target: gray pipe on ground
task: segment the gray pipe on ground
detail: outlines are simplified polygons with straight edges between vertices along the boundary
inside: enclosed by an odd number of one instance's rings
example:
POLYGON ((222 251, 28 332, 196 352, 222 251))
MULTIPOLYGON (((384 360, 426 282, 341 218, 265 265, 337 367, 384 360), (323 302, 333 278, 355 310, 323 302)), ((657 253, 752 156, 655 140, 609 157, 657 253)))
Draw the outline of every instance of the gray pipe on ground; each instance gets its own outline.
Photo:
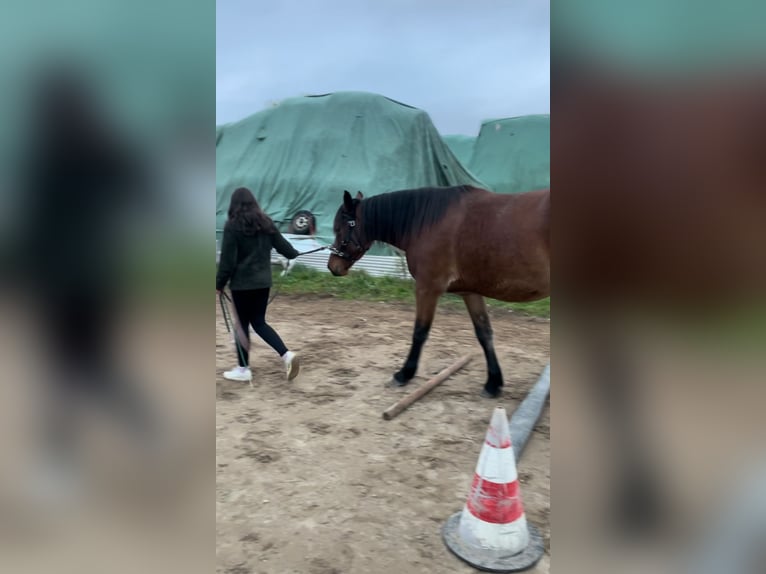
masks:
POLYGON ((550 391, 550 364, 548 364, 536 383, 525 398, 514 411, 509 422, 512 445, 514 449, 515 460, 518 462, 544 407, 550 391))

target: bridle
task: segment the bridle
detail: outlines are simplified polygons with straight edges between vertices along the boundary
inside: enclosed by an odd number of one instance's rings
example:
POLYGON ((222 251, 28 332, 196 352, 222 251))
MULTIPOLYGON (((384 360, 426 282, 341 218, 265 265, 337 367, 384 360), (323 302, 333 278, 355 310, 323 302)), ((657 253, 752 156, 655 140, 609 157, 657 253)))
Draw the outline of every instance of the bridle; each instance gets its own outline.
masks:
POLYGON ((329 247, 331 253, 349 262, 353 263, 359 260, 364 254, 364 248, 354 236, 354 230, 357 226, 357 222, 353 219, 346 220, 347 228, 347 233, 345 239, 341 241, 340 248, 333 247, 334 245, 329 247), (360 253, 356 256, 351 256, 344 251, 348 247, 349 243, 353 243, 358 249, 360 253))

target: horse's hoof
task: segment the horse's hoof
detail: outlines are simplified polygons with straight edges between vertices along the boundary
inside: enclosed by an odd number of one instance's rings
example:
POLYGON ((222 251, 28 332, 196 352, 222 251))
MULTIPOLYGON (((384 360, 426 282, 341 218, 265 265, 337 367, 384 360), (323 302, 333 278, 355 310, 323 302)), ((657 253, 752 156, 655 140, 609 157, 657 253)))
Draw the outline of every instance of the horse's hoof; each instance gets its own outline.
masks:
POLYGON ((412 380, 413 376, 408 377, 400 371, 393 375, 392 380, 392 385, 401 387, 406 385, 412 380))
POLYGON ((396 375, 392 377, 391 381, 391 385, 397 387, 402 387, 407 385, 410 381, 411 380, 399 380, 396 376, 396 375))
POLYGON ((502 394, 502 390, 501 389, 497 389, 494 393, 494 394, 486 389, 482 389, 481 396, 484 398, 488 398, 493 399, 497 398, 502 394))

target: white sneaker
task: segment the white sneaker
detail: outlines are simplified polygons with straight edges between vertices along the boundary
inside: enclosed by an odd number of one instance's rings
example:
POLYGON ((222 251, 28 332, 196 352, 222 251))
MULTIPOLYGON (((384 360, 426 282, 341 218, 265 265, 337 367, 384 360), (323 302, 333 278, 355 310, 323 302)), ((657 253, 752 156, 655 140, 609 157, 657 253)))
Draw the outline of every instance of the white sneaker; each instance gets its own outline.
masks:
POLYGON ((291 351, 289 351, 282 356, 286 367, 287 380, 292 380, 297 377, 300 371, 300 363, 299 359, 295 353, 291 351))
POLYGON ((233 369, 229 371, 224 372, 223 377, 228 380, 246 382, 251 382, 252 378, 252 374, 249 367, 244 367, 238 366, 233 369))

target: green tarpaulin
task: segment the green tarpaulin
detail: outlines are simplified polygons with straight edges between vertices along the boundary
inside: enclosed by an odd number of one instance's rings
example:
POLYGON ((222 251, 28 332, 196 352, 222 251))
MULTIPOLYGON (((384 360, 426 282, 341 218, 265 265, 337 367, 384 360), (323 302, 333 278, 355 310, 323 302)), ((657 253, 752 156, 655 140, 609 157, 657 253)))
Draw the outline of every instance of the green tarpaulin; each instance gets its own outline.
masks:
POLYGON ((464 168, 441 138, 427 113, 379 95, 359 92, 338 92, 332 94, 294 98, 234 123, 217 128, 216 158, 217 230, 222 229, 232 192, 241 185, 252 190, 266 212, 276 221, 286 223, 298 210, 309 210, 316 216, 318 236, 331 239, 333 219, 345 190, 370 196, 398 189, 465 184, 482 185, 464 168))
POLYGON ((442 138, 460 162, 465 166, 469 165, 473 153, 474 145, 476 140, 476 136, 456 135, 444 135, 442 138))
POLYGON ((485 121, 473 146, 473 152, 467 166, 474 176, 485 183, 488 188, 499 193, 514 193, 549 187, 550 183, 550 115, 531 115, 522 117, 485 121))

